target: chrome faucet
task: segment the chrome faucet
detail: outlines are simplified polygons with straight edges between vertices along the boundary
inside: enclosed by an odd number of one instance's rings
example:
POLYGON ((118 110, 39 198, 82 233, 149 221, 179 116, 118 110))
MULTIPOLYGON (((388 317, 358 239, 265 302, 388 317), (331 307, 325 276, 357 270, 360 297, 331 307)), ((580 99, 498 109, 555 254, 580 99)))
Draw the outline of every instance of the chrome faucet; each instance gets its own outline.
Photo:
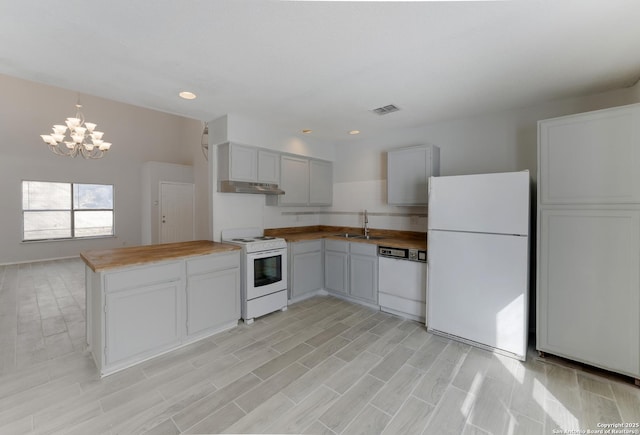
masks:
POLYGON ((366 208, 364 211, 364 225, 363 229, 364 235, 367 239, 369 237, 368 218, 368 214, 366 208))

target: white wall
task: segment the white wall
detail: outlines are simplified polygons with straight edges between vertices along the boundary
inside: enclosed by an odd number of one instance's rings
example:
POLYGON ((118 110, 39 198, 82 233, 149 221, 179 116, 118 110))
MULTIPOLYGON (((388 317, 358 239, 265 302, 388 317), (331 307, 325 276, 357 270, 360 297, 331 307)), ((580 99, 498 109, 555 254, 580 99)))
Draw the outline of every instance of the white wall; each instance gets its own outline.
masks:
POLYGON ((209 123, 209 147, 212 151, 209 158, 212 187, 213 239, 220 240, 220 233, 222 229, 248 227, 266 228, 315 225, 320 224, 320 215, 307 213, 311 211, 321 211, 321 207, 311 208, 281 207, 267 206, 265 195, 217 193, 217 160, 216 145, 228 141, 328 160, 334 160, 334 146, 321 142, 297 132, 282 131, 261 121, 236 114, 230 114, 209 123), (305 212, 296 216, 295 212, 305 212))
MULTIPOLYGON (((82 94, 81 101, 86 120, 98 123, 98 129, 105 132, 105 139, 114 144, 105 159, 85 160, 80 157, 74 159, 52 155, 39 136, 48 133, 54 123, 62 123, 65 118, 75 114, 76 92, 0 75, 0 130, 2 134, 0 151, 0 264, 79 255, 82 250, 111 248, 142 243, 142 164, 147 161, 193 165, 197 183, 202 177, 202 169, 206 164, 200 152, 200 122, 82 94), (115 230, 116 238, 22 243, 21 180, 31 180, 114 184, 115 230)), ((198 222, 199 237, 208 237, 208 195, 205 181, 205 193, 200 195, 206 203, 197 205, 202 222, 198 222)))
POLYGON ((216 168, 212 159, 213 236, 218 241, 220 229, 251 226, 266 228, 313 225, 362 226, 364 209, 368 209, 370 227, 405 230, 426 231, 426 207, 405 207, 391 206, 386 203, 386 151, 394 148, 429 143, 439 146, 441 151, 441 175, 448 175, 529 170, 535 182, 537 166, 537 120, 634 103, 640 101, 640 83, 633 87, 584 97, 540 103, 536 105, 498 113, 490 113, 413 128, 392 130, 369 138, 365 131, 361 136, 332 144, 321 143, 310 136, 280 131, 257 120, 231 114, 211 122, 210 146, 227 141, 231 141, 334 161, 334 199, 332 207, 296 208, 266 206, 264 195, 222 194, 215 192, 216 168))
POLYGON ((440 159, 441 175, 450 175, 528 170, 535 181, 537 166, 537 120, 634 103, 640 101, 640 84, 635 87, 584 97, 554 101, 505 112, 481 114, 473 117, 432 124, 410 129, 392 130, 375 137, 367 137, 365 131, 357 141, 351 140, 336 146, 336 158, 334 164, 334 203, 332 209, 343 213, 322 216, 321 223, 331 225, 362 226, 362 209, 367 208, 371 215, 370 225, 375 228, 382 228, 426 231, 426 208, 416 207, 394 207, 386 204, 386 151, 394 148, 429 143, 439 146, 441 153, 440 159))

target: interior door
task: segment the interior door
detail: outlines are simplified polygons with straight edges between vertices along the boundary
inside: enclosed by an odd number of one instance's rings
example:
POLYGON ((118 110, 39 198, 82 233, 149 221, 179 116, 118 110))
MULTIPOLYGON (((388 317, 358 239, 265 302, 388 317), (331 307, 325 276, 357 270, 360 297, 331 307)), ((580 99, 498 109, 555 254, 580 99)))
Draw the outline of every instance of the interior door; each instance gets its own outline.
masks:
POLYGON ((160 182, 160 235, 159 239, 160 243, 168 243, 188 241, 194 240, 194 185, 191 183, 160 182))

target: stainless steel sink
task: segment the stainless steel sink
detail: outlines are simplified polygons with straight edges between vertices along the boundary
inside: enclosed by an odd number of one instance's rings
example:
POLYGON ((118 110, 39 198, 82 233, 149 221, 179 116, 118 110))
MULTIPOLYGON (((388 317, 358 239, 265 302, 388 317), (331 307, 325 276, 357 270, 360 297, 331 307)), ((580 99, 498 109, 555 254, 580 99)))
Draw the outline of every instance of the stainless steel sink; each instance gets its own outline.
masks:
POLYGON ((369 240, 379 240, 384 239, 384 237, 374 236, 369 236, 359 235, 354 238, 369 240))
POLYGON ((339 234, 335 234, 334 237, 353 238, 361 238, 365 236, 363 236, 358 234, 346 233, 343 233, 339 234))
POLYGON ((353 239, 374 240, 379 240, 384 239, 384 237, 372 236, 366 236, 359 234, 346 233, 342 233, 340 234, 334 234, 334 237, 339 237, 353 239))

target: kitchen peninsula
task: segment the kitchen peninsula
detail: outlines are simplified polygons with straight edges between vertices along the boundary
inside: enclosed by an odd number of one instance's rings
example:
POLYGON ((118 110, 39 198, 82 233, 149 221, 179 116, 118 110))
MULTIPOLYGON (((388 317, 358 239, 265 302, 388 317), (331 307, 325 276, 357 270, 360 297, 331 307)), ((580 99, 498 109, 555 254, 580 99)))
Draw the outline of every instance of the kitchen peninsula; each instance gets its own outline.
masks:
POLYGON ((240 316, 240 248, 233 245, 202 240, 196 241, 81 252, 81 257, 85 262, 87 334, 88 346, 102 377, 208 336, 235 327, 240 316))

